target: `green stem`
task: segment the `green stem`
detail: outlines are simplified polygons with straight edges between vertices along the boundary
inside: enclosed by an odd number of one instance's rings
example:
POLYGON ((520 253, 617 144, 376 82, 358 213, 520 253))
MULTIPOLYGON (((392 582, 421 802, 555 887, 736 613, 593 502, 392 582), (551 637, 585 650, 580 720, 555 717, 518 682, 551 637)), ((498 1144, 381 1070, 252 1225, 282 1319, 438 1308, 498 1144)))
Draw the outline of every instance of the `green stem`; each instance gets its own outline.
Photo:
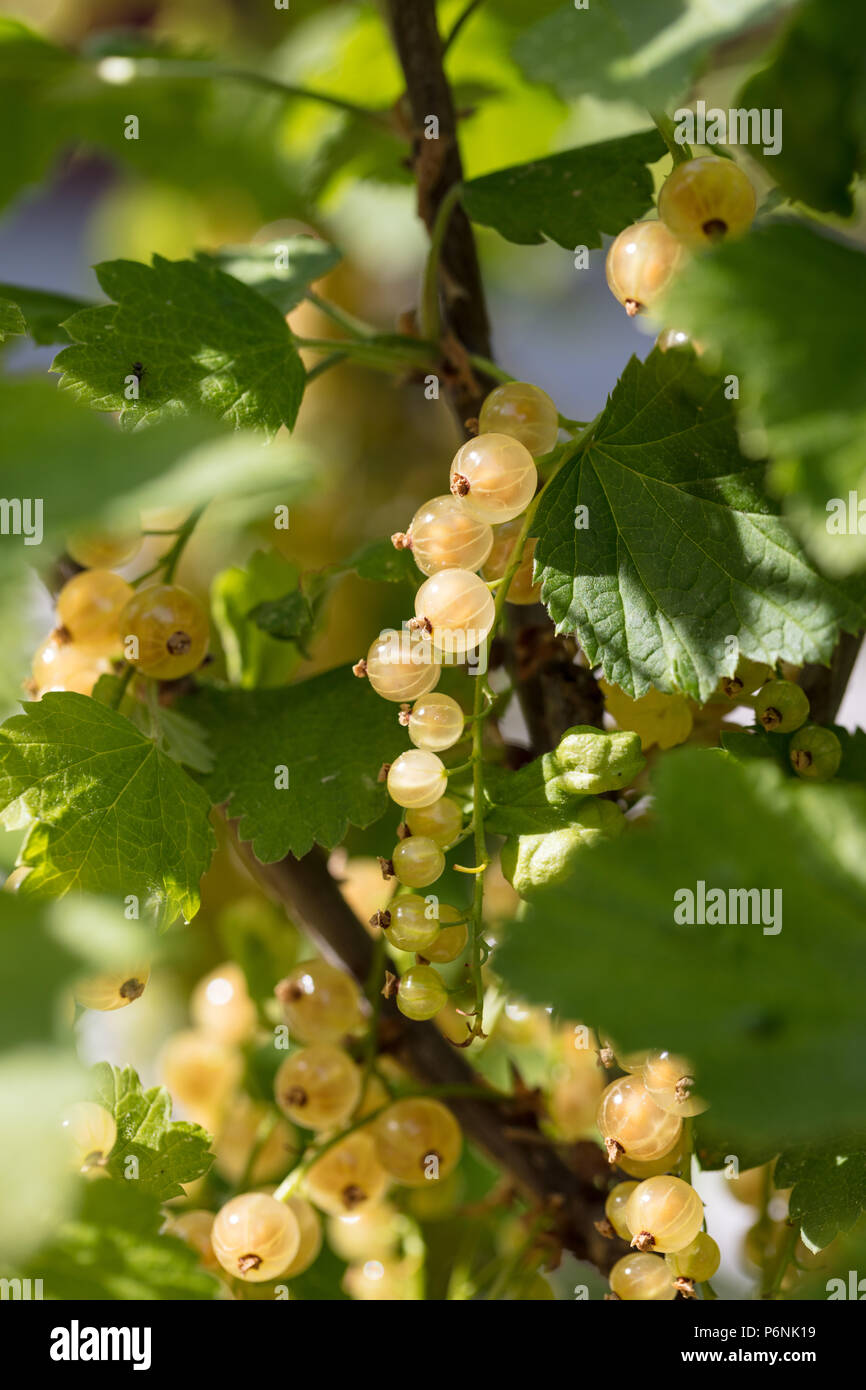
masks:
POLYGON ((177 533, 177 537, 173 545, 163 557, 159 566, 163 571, 164 583, 172 583, 180 559, 193 531, 205 509, 204 505, 192 511, 177 533))
POLYGON ((678 143, 675 137, 675 128, 672 119, 663 111, 650 110, 650 114, 670 153, 675 165, 692 159, 693 155, 690 146, 678 143))
POLYGON ((131 681, 135 673, 135 668, 132 666, 127 666, 118 679, 118 685, 110 703, 110 707, 116 710, 119 709, 131 681))
POLYGON ((462 192, 462 184, 456 183, 449 188, 438 207, 430 238, 430 244, 425 267, 421 299, 421 325, 424 336, 432 342, 438 342, 441 335, 441 320, 439 302, 439 266, 443 244, 451 216, 462 192))
POLYGON ((789 1264, 793 1256, 800 1230, 796 1224, 788 1228, 775 1262, 769 1266, 766 1272, 760 1298, 766 1300, 776 1299, 789 1264))
POLYGON ((352 1115, 353 1120, 365 1101, 376 1060, 378 1040, 379 1022, 382 1004, 382 982, 384 971, 386 938, 384 932, 380 929, 374 943, 373 956, 365 990, 371 1009, 371 1016, 365 1040, 365 1054, 360 1095, 352 1115))
MULTIPOLYGON (((217 62, 189 60, 166 60, 155 58, 131 58, 131 78, 207 78, 240 81, 263 89, 284 98, 307 100, 322 104, 388 129, 393 129, 388 112, 367 107, 333 94, 319 92, 296 84, 286 83, 267 74, 242 68, 227 67, 217 62)), ((95 74, 99 76, 100 59, 94 66, 95 74)))
POLYGON ((482 4, 484 0, 468 0, 467 4, 456 20, 443 42, 442 53, 443 59, 455 42, 463 27, 472 15, 482 4))
POLYGON ((363 339, 376 335, 376 329, 372 326, 365 323, 347 311, 320 296, 312 290, 307 290, 306 299, 320 310, 324 314, 356 338, 363 339))
POLYGON ((346 352, 339 351, 331 354, 323 358, 313 367, 306 374, 306 382, 308 385, 314 380, 332 368, 338 365, 346 359, 346 352))

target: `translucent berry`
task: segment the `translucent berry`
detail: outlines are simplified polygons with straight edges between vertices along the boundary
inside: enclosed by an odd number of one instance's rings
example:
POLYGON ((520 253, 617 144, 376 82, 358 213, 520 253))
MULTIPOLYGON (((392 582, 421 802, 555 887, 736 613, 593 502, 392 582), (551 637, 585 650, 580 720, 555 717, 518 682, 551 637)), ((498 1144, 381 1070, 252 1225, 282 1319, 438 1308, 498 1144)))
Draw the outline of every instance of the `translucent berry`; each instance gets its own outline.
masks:
POLYGON ((134 595, 133 587, 118 575, 107 569, 95 569, 82 572, 69 580, 60 592, 57 601, 57 621, 79 649, 105 656, 113 656, 120 651, 122 644, 122 615, 126 606, 134 595))
POLYGON ((774 680, 761 687, 755 699, 755 708, 757 717, 762 725, 768 732, 779 733, 786 733, 794 731, 804 724, 809 714, 809 700, 802 688, 794 682, 783 680, 774 680))
POLYGON ((382 698, 398 703, 413 701, 431 691, 437 684, 441 674, 441 666, 429 641, 421 632, 405 630, 385 630, 370 646, 365 662, 366 674, 373 688, 382 698))
POLYGON ((380 1162, 390 1176, 403 1185, 419 1186, 446 1178, 456 1167, 462 1148, 462 1137, 459 1125, 451 1111, 437 1100, 424 1097, 397 1100, 375 1123, 375 1140, 380 1162))
POLYGON ((662 221, 641 221, 632 225, 619 234, 609 249, 606 260, 606 272, 608 285, 615 297, 623 304, 630 316, 651 307, 673 277, 682 257, 682 245, 662 221))
POLYGON ((81 979, 74 985, 74 994, 77 1001, 84 1008, 102 1011, 111 1011, 125 1007, 136 1000, 142 995, 150 977, 150 966, 145 962, 137 962, 120 969, 81 979))
POLYGON ((411 711, 407 726, 410 739, 417 748, 436 752, 448 749, 460 739, 464 726, 464 714, 459 704, 450 696, 436 692, 417 700, 411 711))
POLYGON ((623 1155, 639 1161, 650 1161, 660 1157, 676 1143, 682 1128, 680 1117, 667 1114, 655 1103, 643 1084, 636 1076, 628 1075, 612 1083, 605 1089, 598 1109, 597 1124, 606 1142, 611 1161, 615 1162, 623 1155))
POLYGON ((683 1118, 695 1116, 707 1109, 707 1103, 693 1092, 693 1069, 687 1060, 667 1051, 651 1052, 646 1060, 642 1075, 643 1082, 656 1104, 669 1113, 676 1114, 683 1118))
POLYGON ((605 1215, 616 1233, 623 1240, 630 1241, 632 1237, 632 1232, 626 1220, 626 1208, 631 1195, 635 1191, 639 1184, 634 1181, 618 1183, 609 1193, 605 1202, 605 1215))
POLYGON ((286 1199, 285 1204, 297 1220, 300 1238, 297 1252, 291 1261, 282 1272, 283 1277, 292 1278, 301 1274, 314 1263, 320 1252, 322 1244, 322 1231, 320 1218, 310 1203, 303 1197, 292 1195, 286 1199))
POLYGON ((613 1267, 610 1274, 610 1289, 621 1299, 627 1301, 671 1301, 678 1295, 673 1276, 664 1259, 655 1254, 630 1253, 618 1261, 613 1267))
POLYGON ((493 542, 493 533, 489 524, 477 516, 458 498, 449 493, 432 499, 419 508, 412 520, 409 533, 411 540, 413 557, 420 570, 429 576, 443 569, 459 568, 474 571, 480 569, 489 555, 493 542))
POLYGON ((604 1087, 604 1079, 600 1069, 593 1063, 585 1067, 563 1067, 555 1077, 548 1100, 549 1112, 558 1134, 566 1140, 578 1139, 592 1130, 601 1094, 604 1087))
POLYGON ((387 1176, 377 1154, 377 1147, 371 1134, 365 1129, 358 1129, 329 1149, 311 1165, 305 1179, 307 1194, 316 1206, 330 1215, 338 1216, 354 1213, 377 1202, 387 1186, 387 1176))
POLYGON ((806 780, 827 781, 833 778, 838 770, 842 755, 841 743, 833 731, 814 724, 807 724, 798 729, 794 735, 789 746, 789 755, 791 764, 798 776, 806 780))
POLYGON ((408 809, 406 816, 406 823, 412 835, 430 838, 444 848, 448 848, 459 835, 463 824, 463 815, 460 805, 452 798, 444 796, 428 807, 408 809))
POLYGON ((212 1231, 213 1249, 220 1264, 231 1275, 250 1282, 262 1282, 272 1280, 281 1275, 297 1254, 300 1246, 300 1230, 298 1220, 289 1206, 261 1193, 246 1193, 231 1200, 217 1212, 212 1231))
POLYGON ((517 439, 534 457, 548 453, 557 442, 559 430, 558 412, 552 398, 538 386, 523 382, 509 382, 496 387, 485 399, 479 417, 479 432, 504 434, 517 439))
POLYGON ((713 1277, 718 1270, 721 1260, 720 1251, 716 1241, 705 1232, 699 1231, 692 1242, 677 1252, 666 1254, 666 1261, 674 1277, 690 1279, 697 1283, 705 1282, 713 1277))
MULTIPOLYGON (((506 596, 506 600, 517 605, 527 605, 540 602, 541 584, 533 581, 534 552, 538 540, 530 538, 525 541, 520 562, 512 577, 506 596)), ((484 578, 491 581, 501 579, 512 562, 516 542, 523 526, 522 518, 517 518, 496 528, 493 549, 483 571, 484 578)))
POLYGON ((447 1002, 448 992, 438 972, 430 965, 415 965, 405 972, 400 981, 397 996, 397 1006, 401 1013, 408 1018, 416 1021, 432 1019, 447 1002))
POLYGON ((516 439, 501 433, 484 433, 468 441, 458 451, 451 466, 451 490, 477 518, 492 524, 503 523, 517 516, 527 508, 535 493, 537 482, 536 465, 528 449, 516 439))
POLYGON ((617 1166, 631 1177, 641 1180, 669 1172, 681 1165, 683 1154, 683 1137, 681 1131, 674 1145, 656 1159, 642 1161, 630 1159, 628 1156, 620 1155, 617 1160, 617 1166))
POLYGON ((117 1129, 113 1115, 102 1106, 92 1102, 79 1102, 69 1107, 62 1118, 61 1127, 68 1144, 73 1163, 80 1171, 85 1172, 103 1165, 108 1159, 117 1139, 117 1129))
POLYGON ((214 1274, 222 1270, 214 1252, 212 1244, 212 1232, 214 1221, 214 1213, 201 1209, 192 1209, 168 1217, 162 1229, 162 1233, 173 1236, 181 1240, 196 1252, 203 1267, 214 1274))
POLYGON ((33 659, 31 675, 37 699, 50 691, 70 691, 86 695, 90 695, 101 674, 111 672, 110 660, 88 648, 83 649, 71 642, 64 642, 53 632, 38 648, 33 659))
POLYGON ((227 1043, 240 1043, 249 1038, 255 1030, 257 1016, 255 1006, 249 995, 245 975, 239 966, 232 962, 226 962, 201 979, 194 988, 190 1002, 190 1010, 194 1023, 204 1031, 227 1043))
POLYGON ((720 683, 721 692, 729 698, 734 699, 743 694, 750 695, 773 678, 773 668, 766 664, 746 658, 740 658, 733 676, 723 677, 720 683))
POLYGON ((677 1176, 661 1175, 649 1178, 640 1183, 629 1199, 626 1210, 626 1220, 633 1233, 633 1243, 643 1250, 653 1250, 662 1253, 675 1252, 691 1244, 701 1227, 703 1220, 703 1204, 695 1189, 677 1176))
POLYGON ((281 1063, 274 1080, 274 1093, 277 1103, 290 1120, 306 1128, 317 1130, 332 1128, 349 1118, 361 1097, 361 1077, 358 1068, 348 1053, 332 1044, 319 1043, 308 1046, 292 1054, 281 1063))
POLYGON ((436 964, 445 964, 454 961, 463 953, 468 943, 468 926, 465 913, 449 905, 443 904, 439 908, 439 932, 434 941, 421 951, 425 959, 436 964))
POLYGON ((397 843, 392 854, 392 862, 395 875, 399 881, 407 887, 416 888, 426 887, 436 881, 441 875, 445 866, 445 856, 440 846, 434 840, 423 836, 413 835, 397 843))
POLYGON ((143 675, 162 680, 177 679, 197 669, 206 655, 209 637, 209 625, 206 610, 200 601, 189 591, 177 585, 156 584, 137 591, 125 608, 120 619, 126 657, 143 675))
POLYGON ((362 1259, 384 1259, 395 1251, 399 1242, 400 1218, 395 1209, 387 1202, 383 1202, 365 1207, 354 1213, 331 1217, 327 1224, 328 1241, 336 1253, 347 1261, 362 1259))
POLYGON ((756 199, 754 190, 746 174, 730 159, 710 154, 676 165, 662 186, 658 199, 659 216, 675 236, 685 245, 692 248, 712 245, 719 241, 739 236, 747 231, 755 215, 756 199))
POLYGON ((129 527, 112 531, 96 528, 81 528, 70 534, 66 542, 67 553, 79 564, 87 568, 103 568, 110 569, 126 563, 136 554, 142 543, 141 526, 129 527))
POLYGON ((425 581, 417 592, 415 602, 416 618, 425 624, 435 653, 461 660, 485 641, 493 625, 495 614, 494 598, 484 581, 475 574, 462 569, 452 569, 439 572, 425 581))
POLYGON ((390 766, 387 776, 387 789, 391 799, 401 806, 409 808, 429 806, 439 799, 447 789, 447 774, 444 764, 436 754, 422 749, 410 749, 398 756, 390 766))
POLYGON ((400 950, 412 952, 421 952, 431 945, 438 935, 440 927, 435 905, 428 903, 427 899, 415 893, 395 898, 390 906, 390 923, 384 932, 390 944, 400 950))
POLYGON ((358 1025, 361 1016, 359 987, 350 975, 325 961, 313 959, 296 966, 288 976, 278 984, 275 991, 290 1029, 297 1038, 307 1043, 338 1041, 358 1025))
POLYGON ((242 1060, 236 1049, 205 1033, 190 1029, 171 1035, 162 1052, 160 1062, 161 1079, 173 1097, 188 1113, 192 1119, 208 1128, 215 1128, 224 1109, 240 1081, 242 1072, 242 1060))

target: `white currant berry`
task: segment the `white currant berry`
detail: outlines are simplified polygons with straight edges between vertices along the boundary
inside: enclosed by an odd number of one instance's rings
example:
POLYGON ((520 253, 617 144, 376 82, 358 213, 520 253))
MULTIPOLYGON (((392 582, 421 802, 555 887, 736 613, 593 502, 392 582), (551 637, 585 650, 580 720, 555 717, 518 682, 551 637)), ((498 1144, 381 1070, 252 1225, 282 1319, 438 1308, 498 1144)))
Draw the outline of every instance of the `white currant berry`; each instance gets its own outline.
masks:
POLYGON ((142 544, 142 534, 140 525, 130 526, 112 531, 94 527, 80 528, 69 535, 66 541, 66 551, 78 564, 86 568, 101 568, 110 569, 124 564, 136 554, 142 544))
POLYGON ((697 1283, 701 1283, 712 1278, 718 1270, 721 1260, 719 1247, 715 1240, 704 1231, 699 1231, 692 1242, 678 1251, 666 1255, 666 1261, 675 1277, 690 1279, 697 1283))
POLYGON ((101 1105, 93 1102, 78 1102, 67 1109, 61 1121, 61 1127, 69 1149, 74 1166, 86 1173, 105 1164, 116 1142, 117 1128, 113 1115, 101 1105))
POLYGON ((440 931, 438 916, 431 913, 430 906, 425 898, 414 893, 394 898, 390 907, 390 924, 385 930, 385 935, 391 945, 400 950, 411 952, 422 952, 434 942, 440 931))
POLYGON ((274 1081, 274 1094, 277 1103, 290 1120, 304 1127, 316 1130, 331 1128, 348 1119, 361 1097, 361 1078, 358 1068, 348 1053, 332 1044, 320 1043, 308 1046, 286 1057, 278 1069, 274 1081))
POLYGON ((447 789, 447 773, 444 765, 437 755, 424 749, 411 749, 400 754, 390 766, 387 775, 387 790, 392 800, 402 807, 411 808, 428 806, 440 799, 447 789))
MULTIPOLYGON (((541 595, 541 584, 533 581, 534 556, 537 540, 529 537, 524 544, 520 562, 513 574, 506 596, 506 601, 518 605, 527 605, 539 602, 541 595)), ((493 550, 483 570, 484 578, 491 581, 503 578, 512 561, 516 543, 524 524, 519 517, 496 528, 493 550)))
POLYGON ((289 1264, 282 1272, 283 1277, 292 1278, 301 1274, 314 1263, 320 1252, 323 1238, 320 1218, 311 1204, 305 1198, 292 1194, 286 1199, 285 1204, 297 1220, 300 1238, 297 1252, 289 1264))
POLYGON ((357 1026, 361 1018, 360 991, 354 979, 344 971, 323 960, 313 959, 296 966, 278 985, 275 992, 283 1010, 284 1015, 295 1037, 306 1043, 338 1041, 357 1026))
POLYGON ((380 1162, 389 1175, 402 1185, 423 1187, 426 1182, 441 1181, 453 1171, 459 1161, 462 1145, 460 1126, 450 1110, 434 1098, 411 1097, 394 1102, 374 1124, 375 1140, 380 1162))
POLYGON ((484 433, 466 442, 457 452, 451 466, 451 490, 477 518, 492 524, 503 523, 517 516, 526 509, 535 494, 538 478, 536 465, 528 449, 516 439, 501 433, 484 433))
POLYGON ((626 1210, 629 1199, 639 1184, 635 1181, 618 1183, 609 1193, 605 1202, 605 1214, 618 1237, 629 1242, 632 1237, 632 1232, 626 1220, 626 1210))
POLYGON ((253 1283, 272 1280, 281 1275, 296 1256, 300 1246, 300 1230, 297 1218, 288 1206, 263 1193, 245 1193, 231 1200, 217 1212, 212 1231, 213 1249, 220 1264, 231 1275, 253 1283))
POLYGON ((456 960, 466 948, 468 943, 468 926, 465 913, 450 905, 442 904, 439 907, 439 931, 433 942, 421 951, 425 959, 434 964, 445 964, 456 960))
POLYGON ((74 986, 74 998, 84 1008, 101 1011, 111 1011, 128 1006, 142 995, 150 977, 150 966, 145 962, 139 962, 120 969, 81 979, 74 986))
POLYGON ((676 165, 663 184, 658 197, 658 215, 680 242, 689 247, 711 246, 719 241, 740 236, 748 230, 756 212, 756 196, 748 177, 732 160, 709 154, 676 165))
POLYGON ((640 1161, 651 1161, 667 1152, 676 1142, 681 1132, 682 1122, 678 1116, 668 1114, 657 1105, 641 1081, 636 1076, 628 1075, 611 1083, 605 1090, 600 1101, 597 1118, 598 1127, 605 1139, 611 1161, 617 1161, 621 1155, 640 1161))
POLYGON ((226 962, 201 979, 194 988, 190 1002, 190 1010, 194 1023, 205 1032, 229 1044, 243 1042, 254 1033, 257 1018, 255 1005, 249 996, 245 974, 235 962, 226 962))
POLYGON ((131 585, 118 575, 107 569, 92 569, 76 575, 65 584, 57 598, 57 617, 60 625, 80 650, 107 657, 115 655, 121 650, 122 642, 121 616, 135 593, 131 585))
POLYGON ((607 282, 613 294, 632 316, 644 309, 650 308, 671 280, 681 260, 683 252, 682 246, 663 221, 640 221, 627 228, 617 236, 609 249, 606 260, 607 282))
POLYGON ((428 807, 408 809, 406 816, 406 824, 412 835, 429 838, 444 848, 450 847, 459 835, 463 824, 463 814, 459 803, 450 797, 444 796, 428 807))
POLYGON ((657 1255, 632 1252, 625 1256, 614 1265, 610 1273, 610 1289, 621 1299, 627 1301, 670 1301, 677 1297, 673 1274, 662 1257, 657 1255))
POLYGON ((438 972, 431 965, 415 965, 405 972, 400 980, 397 996, 397 1006, 400 1012, 408 1018, 417 1021, 432 1019, 447 1002, 448 992, 438 972))
POLYGON ((653 1250, 662 1253, 674 1253, 691 1244, 701 1227, 703 1220, 703 1205, 697 1191, 679 1177, 662 1175, 649 1178, 640 1183, 630 1197, 626 1209, 626 1221, 633 1234, 633 1243, 643 1250, 653 1250))
POLYGON ((656 1104, 669 1113, 678 1115, 682 1118, 692 1117, 702 1113, 707 1109, 707 1103, 693 1092, 693 1069, 685 1059, 667 1051, 650 1053, 644 1065, 642 1076, 643 1082, 656 1104))
POLYGON ((412 888, 421 888, 430 885, 440 877, 445 867, 445 857, 441 847, 428 837, 413 835, 397 843, 392 854, 392 862, 394 873, 400 883, 412 888))
POLYGON ((386 630, 371 644, 365 662, 365 671, 372 687, 382 698, 399 703, 411 701, 430 692, 437 684, 441 674, 441 666, 428 640, 420 632, 405 630, 386 630))
POLYGON ((407 728, 412 743, 419 749, 437 752, 450 748, 459 740, 463 732, 465 719, 463 711, 457 701, 445 694, 435 692, 419 699, 410 712, 407 728))
POLYGON ((489 555, 493 542, 493 533, 490 525, 464 506, 462 501, 449 493, 432 499, 419 508, 412 520, 409 532, 413 556, 418 567, 425 575, 431 575, 443 569, 460 568, 472 571, 480 569, 489 555))
POLYGON ((434 652, 459 660, 463 659, 486 640, 495 620, 495 603, 487 584, 477 575, 461 568, 441 571, 427 579, 417 591, 415 603, 416 618, 423 623, 429 632, 434 652))
POLYGON ((371 1134, 365 1129, 358 1129, 323 1153, 309 1168, 305 1180, 307 1194, 314 1204, 329 1215, 339 1216, 358 1212, 366 1206, 375 1204, 382 1195, 387 1185, 387 1175, 378 1157, 376 1145, 371 1134))
POLYGON ((514 381, 497 386, 484 400, 479 417, 479 433, 502 433, 520 441, 533 456, 548 454, 558 440, 559 422, 556 406, 550 396, 540 388, 530 383, 514 381))

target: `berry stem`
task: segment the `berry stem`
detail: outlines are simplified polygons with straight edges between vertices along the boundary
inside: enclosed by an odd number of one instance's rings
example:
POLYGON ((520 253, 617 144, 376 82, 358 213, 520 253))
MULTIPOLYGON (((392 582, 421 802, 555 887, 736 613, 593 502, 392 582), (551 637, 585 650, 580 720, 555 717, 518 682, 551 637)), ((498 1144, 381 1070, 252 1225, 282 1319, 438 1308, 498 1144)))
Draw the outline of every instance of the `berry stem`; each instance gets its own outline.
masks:
POLYGON ((313 291, 309 289, 306 294, 306 299, 334 322, 343 328, 354 338, 363 339, 376 335, 376 329, 313 291))
POLYGON ((765 1300, 776 1299, 779 1295, 783 1280, 794 1253, 799 1233, 799 1229, 796 1224, 788 1227, 780 1249, 775 1261, 769 1265, 766 1271, 760 1297, 765 1300))
POLYGON ((179 562, 185 547, 206 507, 200 506, 191 512, 179 530, 174 544, 163 557, 161 563, 165 583, 172 583, 179 562))
POLYGON ((442 332, 439 297, 439 283, 440 263, 446 232, 453 212, 462 194, 462 184, 456 183, 450 187, 438 206, 430 236, 430 243, 424 273, 421 300, 421 320, 422 332, 427 339, 438 343, 442 332))
POLYGON ((674 165, 692 160, 693 156, 690 146, 686 144, 679 144, 675 138, 673 120, 663 111, 650 110, 650 114, 672 157, 674 165))
POLYGON ((443 58, 457 39, 463 27, 473 14, 482 4, 484 0, 469 0, 455 21, 443 41, 442 48, 442 54, 443 58))

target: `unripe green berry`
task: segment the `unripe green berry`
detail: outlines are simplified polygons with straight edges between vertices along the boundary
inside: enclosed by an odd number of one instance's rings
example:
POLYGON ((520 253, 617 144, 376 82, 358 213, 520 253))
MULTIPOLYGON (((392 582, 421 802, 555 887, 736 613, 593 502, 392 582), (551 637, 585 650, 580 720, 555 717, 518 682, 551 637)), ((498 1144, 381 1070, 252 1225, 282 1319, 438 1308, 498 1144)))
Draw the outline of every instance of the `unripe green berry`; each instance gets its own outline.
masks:
POLYGON ((405 972, 400 981, 397 994, 397 1006, 400 1012, 411 1020, 427 1020, 433 1017, 444 1007, 448 997, 446 988, 437 971, 430 965, 415 965, 405 972))
POLYGON ((787 733, 798 729, 808 717, 810 708, 809 701, 804 691, 796 683, 785 680, 775 680, 762 687, 755 700, 755 708, 758 719, 766 731, 776 733, 787 733))
POLYGON ((814 724, 806 724, 797 731, 791 741, 789 748, 790 761, 797 775, 807 780, 826 781, 835 776, 841 762, 842 750, 838 737, 830 730, 814 724))

